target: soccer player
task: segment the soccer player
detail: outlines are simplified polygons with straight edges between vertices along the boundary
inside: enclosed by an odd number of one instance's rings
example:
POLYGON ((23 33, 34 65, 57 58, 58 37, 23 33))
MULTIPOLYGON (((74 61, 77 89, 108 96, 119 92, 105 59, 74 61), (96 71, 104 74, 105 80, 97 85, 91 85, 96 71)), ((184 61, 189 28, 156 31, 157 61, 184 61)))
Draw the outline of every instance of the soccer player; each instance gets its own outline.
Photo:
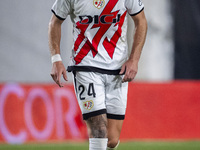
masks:
POLYGON ((73 72, 74 80, 74 85, 78 102, 88 129, 89 139, 89 150, 109 150, 116 149, 119 143, 119 139, 126 110, 128 82, 132 81, 135 77, 138 70, 138 64, 143 46, 145 41, 147 29, 147 23, 144 12, 144 7, 141 0, 56 0, 52 8, 53 14, 49 24, 49 44, 52 62, 52 68, 51 75, 54 81, 62 88, 61 75, 67 82, 66 70, 63 65, 60 53, 61 26, 66 17, 70 16, 73 24, 74 44, 72 50, 72 55, 70 63, 68 66, 67 71, 73 72), (131 16, 135 24, 135 29, 134 40, 130 56, 128 56, 128 51, 126 35, 127 31, 127 13, 131 16))

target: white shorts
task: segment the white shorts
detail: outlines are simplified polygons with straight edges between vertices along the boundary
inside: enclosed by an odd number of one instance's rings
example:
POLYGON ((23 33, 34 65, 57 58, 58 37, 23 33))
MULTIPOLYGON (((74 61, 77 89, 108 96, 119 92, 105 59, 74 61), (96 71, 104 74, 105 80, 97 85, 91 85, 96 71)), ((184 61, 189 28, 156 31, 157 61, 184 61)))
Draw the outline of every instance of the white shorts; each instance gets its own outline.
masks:
POLYGON ((83 119, 86 120, 91 117, 106 113, 107 114, 107 118, 111 119, 124 120, 125 116, 127 101, 127 99, 128 83, 122 83, 122 81, 123 75, 110 75, 93 72, 82 72, 76 71, 74 74, 74 85, 78 102, 83 115, 83 119))

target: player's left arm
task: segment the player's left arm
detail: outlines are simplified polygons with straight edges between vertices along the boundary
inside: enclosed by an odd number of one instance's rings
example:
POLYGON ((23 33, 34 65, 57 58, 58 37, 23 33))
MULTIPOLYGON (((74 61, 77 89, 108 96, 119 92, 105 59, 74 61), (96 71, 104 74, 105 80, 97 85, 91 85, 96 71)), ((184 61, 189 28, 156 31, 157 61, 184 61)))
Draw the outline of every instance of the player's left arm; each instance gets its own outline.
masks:
POLYGON ((135 28, 134 41, 132 46, 132 50, 128 60, 123 64, 121 69, 120 74, 123 74, 125 71, 125 74, 122 82, 128 82, 132 81, 135 77, 138 71, 138 64, 141 54, 145 42, 147 31, 147 21, 145 15, 144 10, 138 14, 134 16, 132 16, 132 18, 135 24, 135 28))

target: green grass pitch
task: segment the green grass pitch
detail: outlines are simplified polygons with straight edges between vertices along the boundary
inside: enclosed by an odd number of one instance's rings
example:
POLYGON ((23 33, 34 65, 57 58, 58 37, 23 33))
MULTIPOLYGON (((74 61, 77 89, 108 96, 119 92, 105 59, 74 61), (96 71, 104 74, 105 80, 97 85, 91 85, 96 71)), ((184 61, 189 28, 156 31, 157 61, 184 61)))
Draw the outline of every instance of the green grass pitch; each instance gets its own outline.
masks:
MULTIPOLYGON (((118 150, 200 150, 200 141, 190 141, 172 142, 148 142, 140 142, 134 141, 132 142, 121 142, 119 148, 118 146, 118 150)), ((56 144, 51 143, 49 144, 45 143, 30 144, 16 145, 0 144, 0 150, 88 150, 88 144, 87 142, 83 143, 76 143, 72 142, 74 143, 54 143, 56 144)))

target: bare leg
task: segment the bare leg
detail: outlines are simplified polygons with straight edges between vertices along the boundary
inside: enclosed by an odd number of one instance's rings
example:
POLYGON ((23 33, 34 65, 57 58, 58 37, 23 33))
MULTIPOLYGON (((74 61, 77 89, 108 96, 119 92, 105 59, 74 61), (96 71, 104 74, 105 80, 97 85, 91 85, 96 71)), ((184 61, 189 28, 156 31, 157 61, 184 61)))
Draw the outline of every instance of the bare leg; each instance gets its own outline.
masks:
POLYGON ((89 138, 107 138, 107 119, 106 114, 102 114, 102 115, 95 116, 90 118, 87 120, 86 121, 87 126, 88 130, 89 138))
POLYGON ((115 148, 117 145, 118 144, 121 131, 123 123, 123 120, 108 119, 108 124, 107 128, 108 136, 108 147, 111 148, 115 148))
POLYGON ((89 140, 89 150, 106 150, 108 138, 107 140, 107 119, 106 114, 102 114, 104 115, 100 115, 93 117, 92 117, 86 120, 87 128, 88 128, 89 140))

